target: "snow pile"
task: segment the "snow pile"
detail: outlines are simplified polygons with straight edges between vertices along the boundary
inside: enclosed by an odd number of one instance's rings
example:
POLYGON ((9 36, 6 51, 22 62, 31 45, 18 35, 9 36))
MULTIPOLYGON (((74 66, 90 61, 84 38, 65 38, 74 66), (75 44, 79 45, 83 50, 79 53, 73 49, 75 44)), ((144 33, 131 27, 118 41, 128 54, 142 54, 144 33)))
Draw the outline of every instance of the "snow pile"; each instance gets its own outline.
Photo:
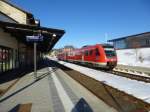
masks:
POLYGON ((135 49, 129 49, 117 50, 118 61, 118 65, 119 64, 134 66, 149 67, 150 67, 150 48, 137 48, 135 49))

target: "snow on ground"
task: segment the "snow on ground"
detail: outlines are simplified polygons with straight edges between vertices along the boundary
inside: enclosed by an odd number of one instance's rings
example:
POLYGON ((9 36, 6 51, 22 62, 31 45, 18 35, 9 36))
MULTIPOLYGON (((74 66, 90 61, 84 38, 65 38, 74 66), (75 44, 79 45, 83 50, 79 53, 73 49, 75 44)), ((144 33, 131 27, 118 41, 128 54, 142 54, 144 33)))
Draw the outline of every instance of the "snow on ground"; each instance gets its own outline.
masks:
POLYGON ((117 50, 118 61, 118 65, 119 64, 134 66, 149 67, 150 67, 150 48, 137 48, 135 49, 129 49, 117 50))
POLYGON ((93 78, 108 85, 126 93, 131 95, 144 101, 148 103, 150 103, 150 83, 146 83, 139 81, 129 79, 124 77, 118 76, 108 73, 103 72, 96 70, 92 69, 77 65, 70 63, 69 63, 62 61, 54 60, 61 64, 63 64, 63 65, 80 72, 81 73, 93 78))

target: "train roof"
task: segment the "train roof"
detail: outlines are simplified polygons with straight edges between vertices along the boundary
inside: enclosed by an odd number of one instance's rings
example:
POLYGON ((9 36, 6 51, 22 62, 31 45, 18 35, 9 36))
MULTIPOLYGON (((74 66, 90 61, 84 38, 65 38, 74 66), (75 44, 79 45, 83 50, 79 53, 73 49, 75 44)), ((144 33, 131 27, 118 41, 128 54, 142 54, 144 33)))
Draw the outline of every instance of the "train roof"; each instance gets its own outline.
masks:
POLYGON ((143 33, 142 33, 131 35, 118 38, 110 40, 107 41, 109 42, 113 42, 123 40, 129 38, 134 38, 143 37, 148 34, 149 36, 150 32, 145 32, 143 33))
MULTIPOLYGON (((103 43, 105 44, 100 44, 90 45, 86 45, 80 48, 77 48, 70 51, 69 52, 79 52, 83 50, 93 49, 98 46, 101 46, 105 48, 105 47, 112 48, 114 46, 110 44, 105 43, 107 44, 103 43)), ((64 52, 63 50, 62 54, 68 52, 68 51, 66 51, 64 52)))
POLYGON ((99 46, 99 45, 103 47, 113 47, 113 45, 112 44, 104 43, 103 44, 99 44, 91 45, 86 45, 81 48, 82 49, 91 47, 90 48, 92 47, 99 46))
POLYGON ((106 44, 108 43, 104 44, 100 44, 104 47, 113 47, 113 45, 111 44, 106 44))

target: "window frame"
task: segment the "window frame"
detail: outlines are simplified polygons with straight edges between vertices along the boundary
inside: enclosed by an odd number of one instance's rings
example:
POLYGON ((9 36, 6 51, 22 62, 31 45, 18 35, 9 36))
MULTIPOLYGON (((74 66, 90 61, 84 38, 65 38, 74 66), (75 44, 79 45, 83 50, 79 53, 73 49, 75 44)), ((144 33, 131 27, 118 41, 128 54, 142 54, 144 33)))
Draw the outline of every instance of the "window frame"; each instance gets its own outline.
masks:
POLYGON ((12 58, 13 53, 13 49, 11 48, 5 47, 0 45, 0 55, 1 53, 0 60, 0 73, 3 73, 12 69, 13 69, 10 64, 13 64, 13 56, 12 58))
POLYGON ((96 56, 100 56, 100 53, 98 48, 95 49, 95 54, 96 56))
POLYGON ((90 50, 89 53, 90 56, 94 55, 93 54, 93 50, 90 50))
POLYGON ((85 56, 89 56, 89 51, 87 50, 85 50, 84 53, 85 56))

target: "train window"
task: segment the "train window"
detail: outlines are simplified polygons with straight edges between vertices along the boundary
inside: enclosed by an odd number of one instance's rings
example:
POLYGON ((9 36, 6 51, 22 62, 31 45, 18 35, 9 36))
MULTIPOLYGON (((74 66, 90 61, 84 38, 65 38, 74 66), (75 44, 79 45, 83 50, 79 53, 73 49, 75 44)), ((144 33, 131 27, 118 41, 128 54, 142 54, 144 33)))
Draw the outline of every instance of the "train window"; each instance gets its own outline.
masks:
POLYGON ((86 55, 86 51, 85 50, 84 55, 86 55))
POLYGON ((88 51, 85 51, 85 56, 88 56, 88 51))
POLYGON ((111 57, 116 56, 116 55, 115 51, 111 50, 105 50, 105 53, 107 57, 111 57))
POLYGON ((92 55, 93 54, 93 50, 90 50, 90 53, 88 54, 92 55))
POLYGON ((99 56, 100 54, 98 49, 99 48, 95 49, 95 52, 96 56, 99 56))

